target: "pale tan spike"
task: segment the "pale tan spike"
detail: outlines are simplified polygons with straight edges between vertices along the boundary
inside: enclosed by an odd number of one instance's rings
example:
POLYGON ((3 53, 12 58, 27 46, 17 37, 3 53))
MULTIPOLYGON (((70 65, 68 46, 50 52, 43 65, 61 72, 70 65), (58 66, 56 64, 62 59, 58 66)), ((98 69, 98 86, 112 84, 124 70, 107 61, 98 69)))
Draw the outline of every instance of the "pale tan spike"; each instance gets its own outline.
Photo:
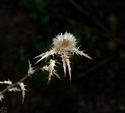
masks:
POLYGON ((41 57, 46 53, 43 53, 33 58, 34 59, 41 57))
POLYGON ((55 75, 60 79, 61 79, 59 75, 55 72, 54 71, 54 75, 55 75))
POLYGON ((35 64, 36 64, 41 61, 45 58, 49 57, 49 56, 54 54, 57 53, 53 50, 49 50, 51 51, 47 52, 35 57, 36 58, 41 57, 43 57, 39 59, 35 64))
POLYGON ((93 60, 90 56, 87 55, 89 54, 85 54, 84 51, 79 51, 78 49, 74 49, 74 53, 77 53, 75 54, 80 55, 90 59, 93 60))
POLYGON ((64 76, 66 77, 66 62, 64 57, 63 55, 62 59, 64 72, 64 76))
POLYGON ((34 64, 36 64, 43 60, 43 58, 41 58, 34 64))
POLYGON ((71 82, 71 70, 70 63, 69 59, 66 59, 66 61, 68 68, 70 80, 71 82))
POLYGON ((50 71, 48 78, 48 85, 51 79, 52 73, 50 71))

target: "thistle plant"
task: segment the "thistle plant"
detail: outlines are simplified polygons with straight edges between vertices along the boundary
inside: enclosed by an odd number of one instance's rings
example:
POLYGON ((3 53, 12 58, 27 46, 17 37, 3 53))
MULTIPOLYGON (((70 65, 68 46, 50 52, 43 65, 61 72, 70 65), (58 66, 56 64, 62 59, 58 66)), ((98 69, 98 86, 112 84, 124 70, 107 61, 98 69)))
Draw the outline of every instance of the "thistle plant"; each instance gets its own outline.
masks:
POLYGON ((18 81, 14 83, 11 83, 13 82, 9 80, 1 81, 0 80, 0 84, 7 84, 8 86, 4 90, 0 92, 0 99, 1 101, 4 97, 4 95, 3 94, 7 91, 11 91, 9 92, 16 91, 21 91, 22 93, 22 103, 24 100, 26 88, 25 89, 26 85, 24 85, 24 80, 26 79, 35 73, 40 70, 45 70, 49 72, 48 80, 48 84, 50 81, 52 76, 56 75, 59 79, 60 77, 57 72, 55 68, 60 62, 60 58, 61 59, 64 72, 64 76, 66 77, 66 69, 68 70, 69 74, 70 82, 71 80, 71 70, 70 61, 69 59, 75 54, 86 57, 87 58, 92 60, 92 58, 82 51, 79 50, 79 47, 76 47, 77 41, 74 35, 66 32, 67 33, 62 34, 62 33, 58 35, 54 38, 53 38, 52 42, 52 46, 51 46, 50 50, 35 57, 34 58, 34 59, 39 58, 37 62, 35 64, 39 63, 40 62, 45 59, 49 59, 40 67, 39 66, 36 70, 31 64, 30 61, 28 61, 29 67, 28 71, 26 76, 25 76, 21 79, 18 81))

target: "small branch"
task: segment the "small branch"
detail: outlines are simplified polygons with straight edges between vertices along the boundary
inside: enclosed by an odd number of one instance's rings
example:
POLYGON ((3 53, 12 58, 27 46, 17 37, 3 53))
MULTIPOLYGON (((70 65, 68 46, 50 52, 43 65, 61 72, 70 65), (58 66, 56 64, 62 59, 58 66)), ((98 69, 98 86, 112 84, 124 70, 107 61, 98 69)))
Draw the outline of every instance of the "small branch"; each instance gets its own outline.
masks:
MULTIPOLYGON (((0 92, 0 96, 1 94, 3 97, 3 93, 5 93, 5 92, 10 90, 8 89, 11 89, 15 87, 16 86, 20 85, 22 82, 35 73, 45 66, 49 61, 45 62, 42 66, 34 70, 33 70, 29 61, 28 60, 29 65, 29 69, 27 75, 22 78, 18 81, 10 85, 6 88, 0 92)), ((3 84, 5 82, 0 82, 3 84)), ((24 99, 24 98, 23 97, 23 99, 24 99)), ((1 99, 0 98, 0 100, 1 100, 1 99)))
POLYGON ((38 69, 40 69, 39 67, 37 70, 37 71, 35 69, 32 74, 28 74, 18 81, 4 89, 4 90, 0 92, 0 95, 6 92, 6 90, 7 92, 9 88, 10 89, 18 85, 19 85, 19 83, 23 82, 23 81, 36 72, 39 70, 38 69))

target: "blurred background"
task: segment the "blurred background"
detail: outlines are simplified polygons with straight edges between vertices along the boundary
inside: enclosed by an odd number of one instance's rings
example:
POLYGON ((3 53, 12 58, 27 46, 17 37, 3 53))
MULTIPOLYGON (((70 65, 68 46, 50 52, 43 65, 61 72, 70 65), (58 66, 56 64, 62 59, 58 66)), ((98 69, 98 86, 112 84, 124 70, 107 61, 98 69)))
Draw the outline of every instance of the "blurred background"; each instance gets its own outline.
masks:
MULTIPOLYGON (((72 81, 70 82, 68 74, 66 78, 63 77, 63 70, 62 66, 58 67, 58 73, 62 79, 52 77, 51 83, 47 84, 48 78, 48 72, 44 71, 40 71, 36 73, 30 78, 28 78, 25 82, 27 90, 24 103, 22 105, 22 96, 20 92, 7 92, 4 94, 5 98, 0 104, 0 108, 5 106, 7 109, 7 113, 76 113, 125 113, 125 21, 125 3, 121 0, 116 1, 112 0, 0 0, 0 81, 11 79, 14 83, 27 74, 28 64, 27 60, 29 59, 32 64, 37 61, 32 58, 48 50, 51 44, 52 40, 57 34, 62 33, 69 32, 74 34, 78 42, 78 46, 81 45, 80 50, 86 50, 85 52, 89 54, 94 60, 94 61, 85 58, 80 56, 75 55, 71 58, 72 76, 72 81)), ((0 90, 4 89, 7 86, 3 85, 0 85, 0 90)))

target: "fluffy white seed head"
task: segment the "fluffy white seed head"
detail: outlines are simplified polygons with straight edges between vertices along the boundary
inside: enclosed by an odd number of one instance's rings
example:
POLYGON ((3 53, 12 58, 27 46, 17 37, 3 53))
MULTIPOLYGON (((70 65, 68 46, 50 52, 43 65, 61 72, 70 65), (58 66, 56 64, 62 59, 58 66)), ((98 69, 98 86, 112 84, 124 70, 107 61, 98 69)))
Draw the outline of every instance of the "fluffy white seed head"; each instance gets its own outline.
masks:
POLYGON ((53 44, 54 48, 60 51, 67 51, 72 49, 75 48, 76 44, 76 39, 73 34, 69 33, 65 32, 67 33, 62 34, 62 33, 56 36, 53 40, 53 44))

